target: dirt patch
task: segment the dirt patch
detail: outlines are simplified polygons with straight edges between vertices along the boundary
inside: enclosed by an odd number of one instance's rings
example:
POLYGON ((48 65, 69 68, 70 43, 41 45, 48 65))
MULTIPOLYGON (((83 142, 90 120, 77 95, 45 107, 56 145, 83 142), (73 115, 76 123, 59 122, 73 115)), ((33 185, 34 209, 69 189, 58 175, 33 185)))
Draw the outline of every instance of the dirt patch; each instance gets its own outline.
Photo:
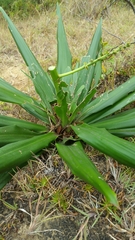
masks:
POLYGON ((133 220, 135 215, 135 209, 131 207, 134 200, 134 193, 130 194, 133 189, 132 184, 126 189, 118 176, 125 169, 119 166, 116 162, 110 159, 107 160, 104 155, 98 153, 88 146, 87 152, 106 180, 117 193, 120 204, 122 209, 125 208, 125 214, 119 210, 107 205, 102 195, 90 186, 81 181, 77 180, 66 167, 61 159, 56 155, 54 155, 54 151, 50 152, 46 151, 39 161, 29 163, 29 165, 18 171, 9 184, 6 185, 1 192, 0 211, 0 229, 1 239, 8 240, 42 240, 40 239, 49 240, 78 240, 82 239, 99 240, 109 240, 113 239, 122 240, 120 239, 128 240, 134 239, 134 229, 132 229, 133 220), (47 181, 44 187, 40 185, 44 176, 47 181), (131 204, 129 204, 129 198, 131 204))

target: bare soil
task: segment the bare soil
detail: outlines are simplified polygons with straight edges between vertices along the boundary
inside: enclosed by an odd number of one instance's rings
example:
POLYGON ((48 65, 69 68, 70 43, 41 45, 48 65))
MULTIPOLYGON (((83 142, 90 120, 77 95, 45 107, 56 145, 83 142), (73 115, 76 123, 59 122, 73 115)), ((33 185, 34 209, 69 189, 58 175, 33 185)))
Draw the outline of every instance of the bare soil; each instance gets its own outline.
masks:
POLYGON ((88 146, 87 152, 100 170, 106 180, 117 193, 119 200, 121 209, 118 210, 106 204, 102 195, 97 192, 97 191, 81 181, 75 179, 68 169, 65 169, 65 165, 59 157, 52 152, 45 152, 39 160, 41 162, 35 162, 25 167, 16 174, 11 181, 1 192, 1 197, 5 202, 0 201, 0 229, 1 239, 8 240, 20 240, 18 239, 38 240, 42 239, 46 240, 50 239, 69 240, 78 239, 103 240, 120 239, 129 240, 134 239, 134 229, 129 229, 132 222, 130 218, 135 216, 135 207, 125 215, 126 220, 127 229, 123 229, 123 221, 122 208, 129 209, 128 194, 129 189, 126 190, 119 180, 116 182, 112 172, 112 166, 116 171, 117 173, 123 171, 123 167, 116 164, 116 162, 111 159, 107 160, 104 155, 97 153, 93 156, 93 149, 88 146), (49 184, 42 187, 38 185, 42 176, 49 178, 49 184), (59 196, 58 201, 54 201, 54 193, 59 189, 63 197, 59 196), (16 209, 10 209, 10 206, 17 206, 16 209), (113 210, 116 215, 113 215, 113 210), (35 181, 31 182, 33 178, 35 181))

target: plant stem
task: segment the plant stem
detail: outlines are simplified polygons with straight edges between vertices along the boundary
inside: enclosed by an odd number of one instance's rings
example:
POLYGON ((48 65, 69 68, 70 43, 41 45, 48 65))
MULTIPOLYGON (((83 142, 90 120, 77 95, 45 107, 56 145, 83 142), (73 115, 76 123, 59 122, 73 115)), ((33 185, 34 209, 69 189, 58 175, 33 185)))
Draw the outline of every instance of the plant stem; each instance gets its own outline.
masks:
POLYGON ((99 61, 102 61, 110 57, 123 49, 130 46, 130 44, 128 43, 126 44, 125 44, 122 46, 120 46, 116 48, 109 52, 108 52, 102 56, 101 56, 98 58, 94 60, 90 59, 92 60, 88 63, 87 63, 80 67, 71 71, 61 74, 58 74, 59 79, 60 78, 73 74, 86 68, 86 69, 90 66, 95 64, 99 61))
POLYGON ((55 66, 50 66, 48 69, 51 75, 55 88, 57 93, 59 92, 59 84, 60 80, 59 82, 59 76, 57 72, 57 70, 55 66))

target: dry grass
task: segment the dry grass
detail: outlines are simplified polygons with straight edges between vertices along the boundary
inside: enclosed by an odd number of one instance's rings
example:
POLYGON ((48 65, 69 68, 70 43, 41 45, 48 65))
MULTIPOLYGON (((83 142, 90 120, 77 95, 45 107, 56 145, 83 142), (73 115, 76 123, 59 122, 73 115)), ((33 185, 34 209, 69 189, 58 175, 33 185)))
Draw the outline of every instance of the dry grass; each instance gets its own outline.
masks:
MULTIPOLYGON (((46 69, 51 65, 56 64, 56 32, 57 18, 55 12, 47 12, 43 14, 22 21, 14 20, 16 25, 41 64, 46 69)), ((62 5, 62 9, 63 19, 67 34, 69 44, 73 57, 73 62, 80 59, 87 51, 94 32, 100 18, 92 19, 88 16, 86 17, 79 14, 73 15, 72 12, 70 14, 70 3, 67 7, 62 5), (66 8, 66 12, 64 8, 64 6, 66 8)), ((4 21, 1 21, 1 25, 0 38, 1 39, 0 46, 1 55, 0 58, 0 76, 19 87, 23 86, 23 90, 25 90, 29 91, 29 79, 20 71, 22 70, 26 71, 26 68, 20 55, 17 50, 15 45, 4 21)), ((112 6, 106 16, 103 20, 103 41, 107 43, 107 49, 114 47, 118 45, 122 42, 134 42, 134 30, 135 20, 134 15, 131 9, 126 8, 118 6, 112 6)), ((113 63, 112 68, 116 69, 122 68, 127 61, 127 60, 131 62, 135 58, 133 48, 134 50, 134 46, 130 46, 132 47, 124 53, 119 54, 115 59, 113 63)))
MULTIPOLYGON (((133 240, 135 232, 135 202, 134 198, 135 192, 135 176, 133 170, 120 166, 108 158, 105 162, 105 157, 92 150, 88 153, 97 166, 99 162, 103 162, 100 169, 105 178, 117 193, 121 208, 121 212, 107 205, 102 196, 89 186, 71 177, 71 173, 61 161, 55 152, 45 152, 45 156, 36 162, 30 162, 28 166, 18 172, 13 179, 11 183, 4 188, 1 192, 4 207, 10 210, 7 216, 1 223, 0 227, 1 232, 5 231, 4 238, 0 237, 0 239, 31 239, 37 236, 40 240, 40 235, 47 229, 53 230, 45 225, 45 222, 57 217, 67 217, 63 214, 70 216, 74 219, 77 218, 78 224, 78 232, 74 234, 74 239, 87 239, 88 233, 96 225, 98 221, 107 221, 107 228, 109 239, 128 239, 133 240), (11 201, 11 205, 7 206, 6 201, 8 202, 8 193, 10 198, 13 198, 17 206, 11 201), (28 216, 24 220, 20 220, 24 214, 28 216), (8 238, 10 233, 13 232, 12 238, 8 238), (20 224, 18 227, 17 220, 20 224), (29 238, 32 233, 33 237, 29 238)), ((88 1, 74 1, 65 1, 61 4, 63 19, 67 34, 69 44, 73 57, 73 63, 80 59, 82 55, 86 54, 96 26, 99 20, 100 16, 99 8, 103 10, 105 1, 90 1, 96 4, 88 6, 88 1)), ((45 12, 45 13, 28 19, 23 21, 14 20, 16 25, 26 40, 28 44, 45 70, 51 65, 55 65, 57 57, 56 54, 56 34, 57 18, 55 12, 45 12)), ((33 95, 34 91, 33 87, 30 81, 21 70, 28 72, 18 52, 4 21, 0 21, 0 53, 0 76, 21 90, 33 95)), ((107 9, 103 18, 103 41, 108 43, 103 51, 118 45, 122 42, 134 42, 134 34, 135 18, 132 10, 124 6, 115 5, 107 9)), ((114 80, 117 72, 122 72, 130 76, 135 73, 133 67, 135 64, 135 60, 134 45, 124 52, 119 53, 114 59, 104 63, 107 73, 110 74, 110 80, 114 86, 114 80)), ((5 111, 11 112, 9 107, 8 111, 4 104, 5 111)), ((15 115, 18 115, 18 108, 16 108, 15 115)), ((4 106, 0 105, 1 109, 4 106)))

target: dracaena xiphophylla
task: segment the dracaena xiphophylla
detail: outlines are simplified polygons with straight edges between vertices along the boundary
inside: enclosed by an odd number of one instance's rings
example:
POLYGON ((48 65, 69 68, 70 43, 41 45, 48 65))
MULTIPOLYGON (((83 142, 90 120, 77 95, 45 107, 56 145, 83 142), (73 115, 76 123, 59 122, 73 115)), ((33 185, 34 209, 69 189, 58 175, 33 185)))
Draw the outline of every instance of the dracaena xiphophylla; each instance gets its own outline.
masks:
POLYGON ((31 157, 50 145, 53 142, 59 154, 74 174, 81 179, 93 186, 106 197, 108 202, 118 207, 118 203, 116 195, 103 178, 91 160, 84 151, 82 142, 87 143, 102 152, 115 159, 120 163, 131 167, 135 167, 135 144, 121 138, 135 135, 135 113, 134 109, 127 110, 117 113, 121 109, 131 102, 135 101, 135 76, 112 91, 106 92, 96 98, 95 94, 101 78, 102 66, 102 61, 121 50, 122 46, 111 51, 102 56, 102 48, 101 35, 102 37, 101 25, 102 21, 100 20, 87 53, 76 66, 72 71, 72 57, 68 45, 59 7, 57 4, 58 25, 57 32, 57 63, 56 67, 52 66, 49 69, 50 73, 44 71, 13 23, 1 7, 0 10, 7 22, 9 29, 18 48, 29 70, 31 79, 36 91, 41 100, 36 100, 30 96, 16 89, 4 80, 0 78, 0 101, 13 103, 19 105, 29 113, 41 121, 43 124, 37 124, 8 116, 0 115, 0 189, 9 181, 11 177, 10 173, 14 174, 13 169, 18 166, 23 167, 31 157))

